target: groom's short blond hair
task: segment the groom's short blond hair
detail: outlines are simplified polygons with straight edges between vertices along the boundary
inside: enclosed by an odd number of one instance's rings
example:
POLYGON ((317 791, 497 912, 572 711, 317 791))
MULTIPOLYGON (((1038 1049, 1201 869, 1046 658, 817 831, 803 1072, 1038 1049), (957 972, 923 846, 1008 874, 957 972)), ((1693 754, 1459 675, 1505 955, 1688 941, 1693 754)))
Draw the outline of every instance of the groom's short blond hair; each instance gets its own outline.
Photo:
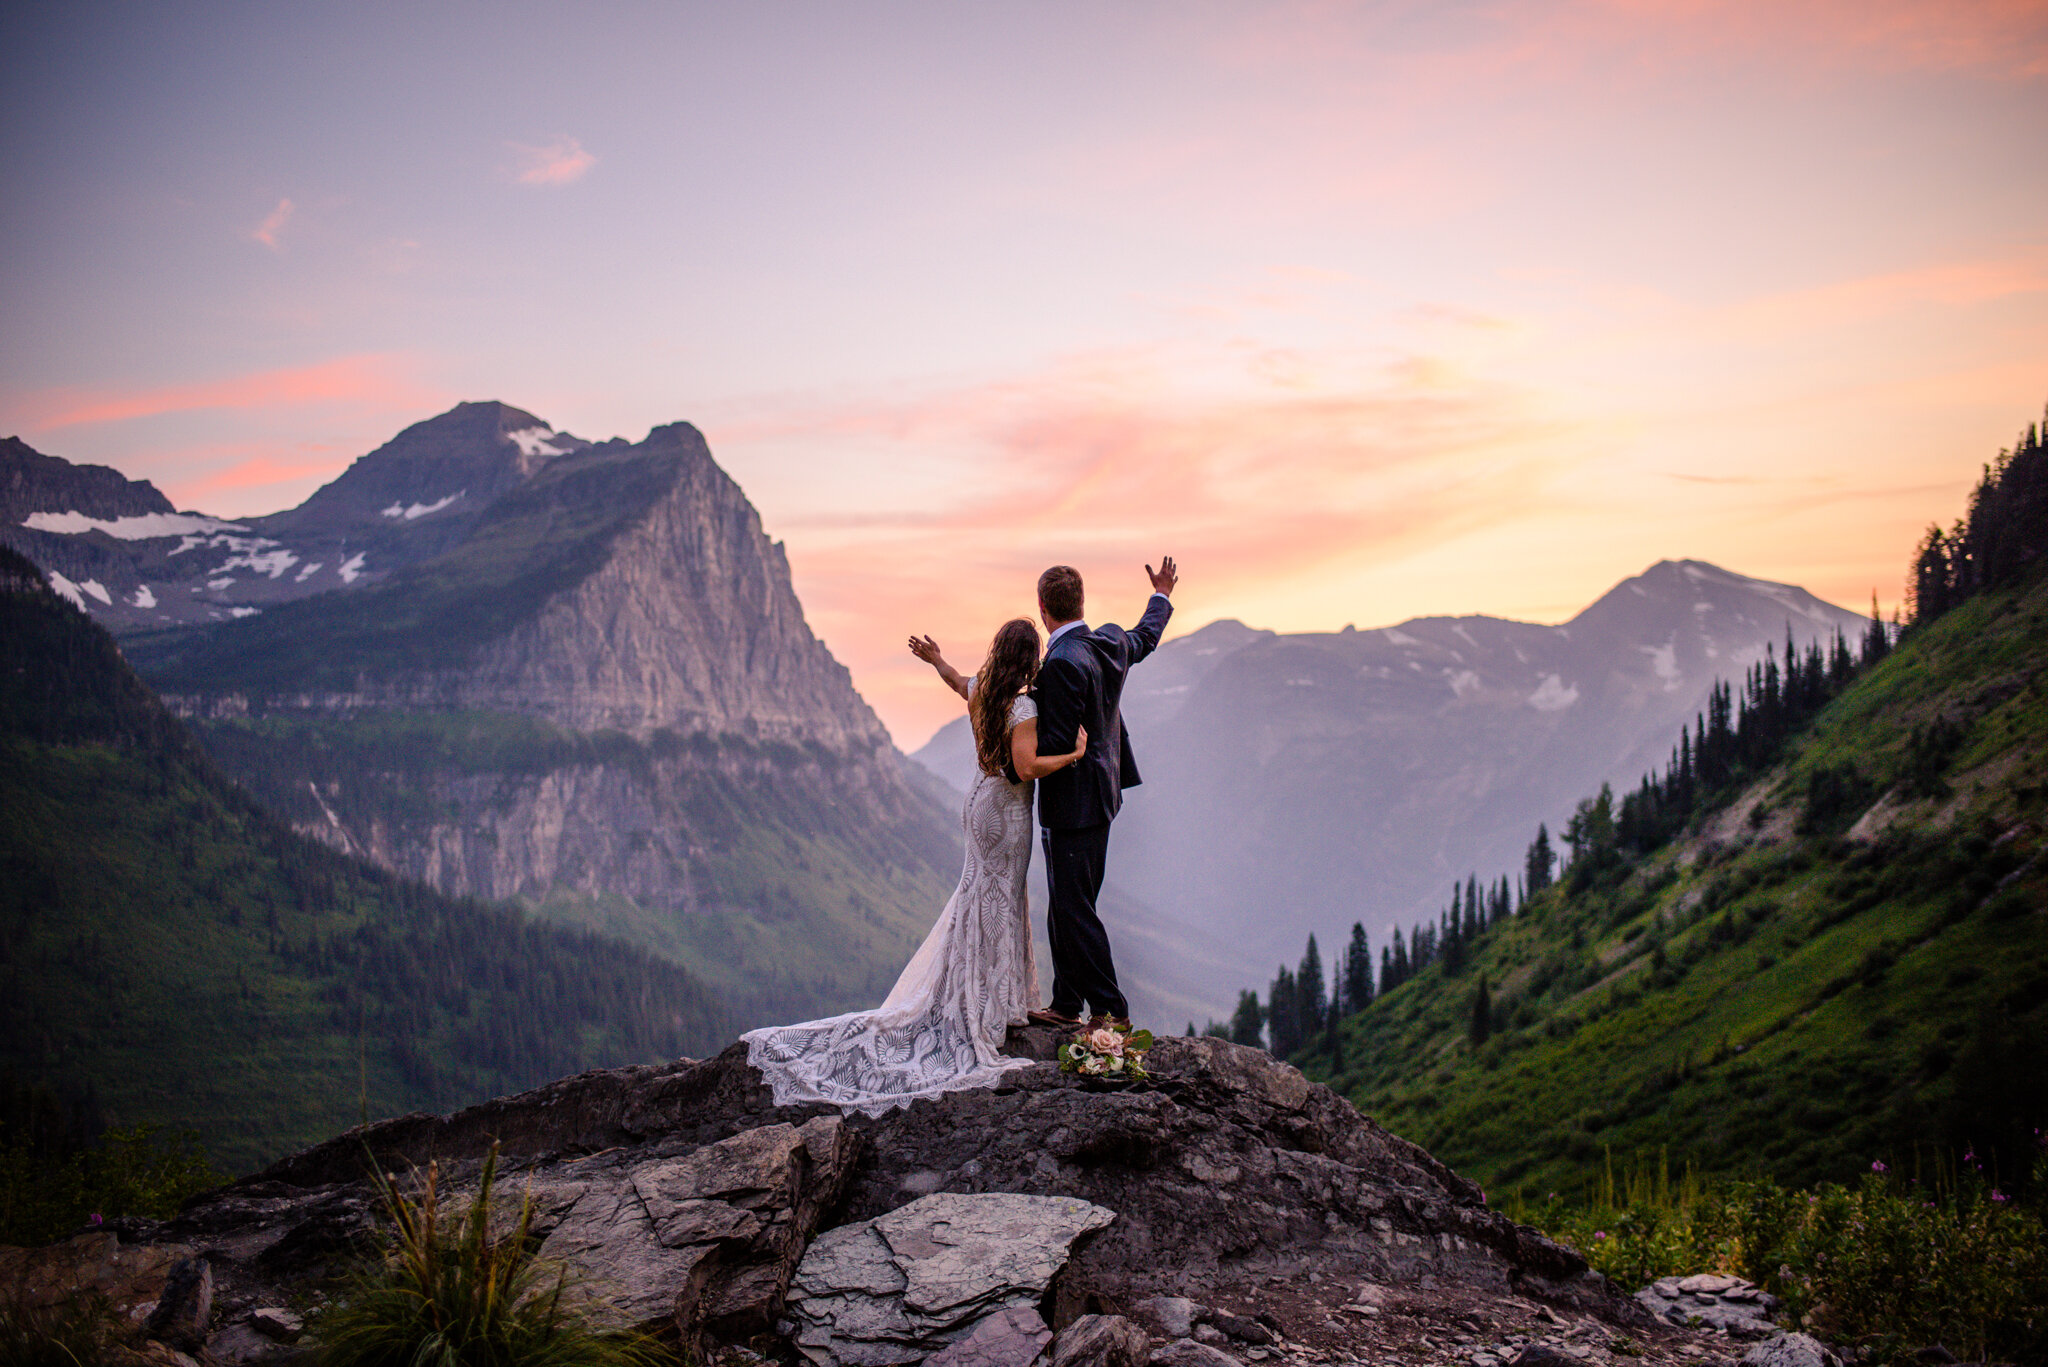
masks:
POLYGON ((1081 574, 1071 566, 1057 565, 1046 570, 1040 577, 1037 588, 1039 603, 1043 612, 1055 623, 1081 619, 1085 600, 1081 574))

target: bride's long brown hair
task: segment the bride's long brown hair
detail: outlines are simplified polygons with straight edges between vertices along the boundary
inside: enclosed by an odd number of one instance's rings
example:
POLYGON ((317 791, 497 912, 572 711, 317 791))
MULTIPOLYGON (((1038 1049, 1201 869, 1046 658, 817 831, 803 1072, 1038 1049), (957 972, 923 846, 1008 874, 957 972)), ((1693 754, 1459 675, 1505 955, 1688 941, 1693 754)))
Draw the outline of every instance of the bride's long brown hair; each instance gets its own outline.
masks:
POLYGON ((1037 625, 1021 617, 1005 623, 996 633, 987 657, 977 676, 970 711, 979 769, 990 775, 1004 774, 1008 758, 1009 717, 1012 700, 1033 683, 1038 667, 1040 640, 1037 625))

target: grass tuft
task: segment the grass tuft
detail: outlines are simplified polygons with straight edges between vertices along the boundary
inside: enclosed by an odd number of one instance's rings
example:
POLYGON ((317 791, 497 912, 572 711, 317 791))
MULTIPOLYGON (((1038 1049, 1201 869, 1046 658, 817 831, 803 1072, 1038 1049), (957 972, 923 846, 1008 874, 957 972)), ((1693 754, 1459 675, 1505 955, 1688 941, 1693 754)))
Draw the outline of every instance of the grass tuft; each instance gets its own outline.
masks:
POLYGON ((479 1189, 467 1205, 444 1210, 438 1165, 429 1164, 416 1196, 407 1196, 392 1176, 373 1170, 372 1179, 391 1228, 390 1243, 380 1258, 355 1273, 330 1309, 314 1322, 322 1367, 652 1367, 673 1362, 673 1356, 648 1336, 597 1328, 567 1296, 574 1286, 567 1268, 538 1257, 531 1196, 523 1198, 508 1228, 492 1218, 498 1154, 495 1145, 483 1166, 479 1189))

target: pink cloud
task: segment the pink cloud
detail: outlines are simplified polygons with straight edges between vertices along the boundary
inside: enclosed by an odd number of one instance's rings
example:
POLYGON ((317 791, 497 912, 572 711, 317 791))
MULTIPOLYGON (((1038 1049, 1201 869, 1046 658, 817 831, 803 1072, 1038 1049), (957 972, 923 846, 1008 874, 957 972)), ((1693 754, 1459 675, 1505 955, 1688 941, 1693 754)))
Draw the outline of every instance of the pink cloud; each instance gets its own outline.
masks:
POLYGON ((1938 262, 1897 271, 1848 279, 1750 301, 1732 310, 1738 324, 1771 331, 1844 325, 1922 305, 1965 307, 2019 295, 2048 293, 2048 247, 2034 247, 2000 258, 1938 262))
POLYGON ((291 198, 281 198, 275 207, 251 233, 251 238, 274 251, 282 251, 281 234, 295 213, 295 207, 291 198))
POLYGON ((26 393, 6 404, 6 410, 29 430, 45 431, 76 426, 118 422, 189 411, 286 408, 325 403, 368 405, 391 411, 414 411, 445 398, 408 374, 404 358, 388 354, 368 354, 338 358, 308 366, 272 370, 207 382, 139 388, 64 387, 26 393))
POLYGON ((1297 0, 1279 15, 1269 6, 1217 47, 1219 58, 1233 65, 1349 65, 1363 58, 1397 59, 1413 78, 1434 85, 1450 79, 1549 83, 1597 72, 1605 81, 1661 79, 1712 58, 1769 59, 1818 73, 1845 69, 1971 71, 2024 80, 2048 74, 2048 5, 2039 0, 1562 0, 1516 0, 1486 9, 1483 23, 1424 26, 1405 7, 1369 8, 1326 0, 1297 0))
POLYGON ((515 157, 513 180, 520 185, 542 187, 565 185, 580 179, 595 162, 596 158, 584 148, 578 139, 564 135, 538 146, 515 143, 507 143, 515 157))
POLYGON ((209 441, 185 445, 150 446, 118 456, 119 466, 132 477, 149 479, 179 508, 219 513, 230 504, 233 516, 255 516, 295 504, 314 488, 340 474, 363 448, 362 443, 345 440, 328 442, 283 439, 267 440, 209 441))
POLYGON ((1182 626, 1192 629, 1217 616, 1227 593, 1241 600, 1316 575, 1322 568, 1394 563, 1418 550, 1521 516, 1545 500, 1544 487, 1572 458, 1557 442, 1565 427, 1535 411, 1527 395, 1437 364, 1406 362, 1383 366, 1355 387, 1330 393, 1284 389, 1273 384, 1221 400, 1165 393, 1143 358, 1106 358, 1059 374, 962 388, 889 404, 847 404, 772 420, 709 425, 715 450, 744 458, 766 444, 840 456, 891 487, 898 478, 919 478, 902 498, 843 509, 828 499, 773 520, 774 533, 785 536, 809 620, 859 679, 864 693, 914 747, 951 705, 928 687, 928 673, 900 649, 910 631, 934 633, 957 663, 971 667, 996 624, 1030 611, 1037 572, 1052 563, 1074 563, 1090 584, 1091 615, 1128 622, 1144 600, 1142 565, 1170 552, 1181 561, 1187 584, 1182 626), (954 451, 969 468, 952 499, 934 499, 923 479, 891 469, 934 450, 954 451))

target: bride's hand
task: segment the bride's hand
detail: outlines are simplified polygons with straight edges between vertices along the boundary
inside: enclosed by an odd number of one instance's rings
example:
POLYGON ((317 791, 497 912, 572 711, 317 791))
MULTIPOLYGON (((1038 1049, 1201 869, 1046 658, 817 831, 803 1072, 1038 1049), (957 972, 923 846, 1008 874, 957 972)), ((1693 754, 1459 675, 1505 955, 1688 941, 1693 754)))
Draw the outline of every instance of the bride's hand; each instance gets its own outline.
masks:
POLYGON ((1073 762, 1078 763, 1086 752, 1088 737, 1085 727, 1077 727, 1077 734, 1076 747, 1069 757, 1073 762))
POLYGON ((942 657, 941 650, 929 635, 920 638, 916 636, 909 637, 909 649, 917 658, 926 663, 936 665, 942 657))

